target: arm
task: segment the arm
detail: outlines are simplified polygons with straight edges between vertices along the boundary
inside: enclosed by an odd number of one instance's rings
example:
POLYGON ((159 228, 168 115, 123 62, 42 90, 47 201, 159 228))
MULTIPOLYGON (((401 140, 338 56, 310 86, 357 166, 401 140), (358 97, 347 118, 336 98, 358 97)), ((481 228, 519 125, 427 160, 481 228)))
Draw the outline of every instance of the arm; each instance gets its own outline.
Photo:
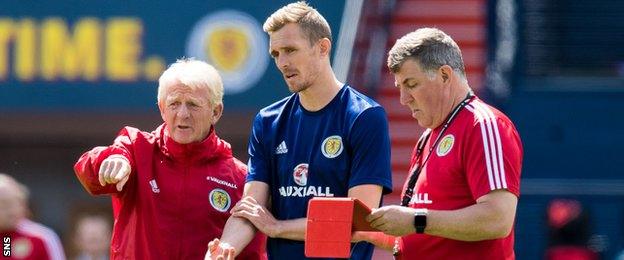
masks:
POLYGON ((233 213, 237 212, 246 199, 253 198, 256 202, 260 203, 264 206, 268 203, 269 195, 269 186, 265 183, 257 181, 252 181, 245 184, 244 193, 244 199, 238 202, 232 210, 232 216, 227 221, 220 239, 221 243, 226 243, 234 248, 235 255, 238 255, 251 241, 255 235, 256 229, 252 223, 243 217, 237 216, 233 213))
MULTIPOLYGON (((495 190, 477 199, 477 203, 473 205, 460 209, 454 210, 429 210, 427 217, 427 225, 425 229, 425 234, 463 241, 476 241, 494 239, 505 237, 510 233, 513 226, 517 203, 517 197, 513 194, 505 190, 495 190)), ((403 236, 415 233, 415 229, 413 225, 414 213, 415 209, 397 206, 387 206, 375 210, 366 219, 371 222, 372 227, 382 230, 386 234, 398 236, 403 236)))
POLYGON ((358 242, 365 241, 370 243, 377 247, 387 251, 393 251, 395 243, 397 237, 385 234, 381 232, 370 232, 358 231, 353 233, 352 238, 352 242, 358 242))
POLYGON ((120 191, 128 180, 130 172, 134 165, 131 154, 132 148, 131 134, 139 133, 137 129, 127 127, 122 129, 112 145, 107 147, 96 147, 81 156, 74 166, 74 170, 77 177, 85 189, 92 195, 107 194, 116 193, 120 191))
POLYGON ((425 230, 427 234, 458 240, 467 241, 476 241, 501 238, 506 237, 511 232, 514 222, 517 203, 517 197, 513 194, 504 190, 496 190, 485 195, 477 199, 477 203, 471 206, 462 209, 449 211, 437 211, 433 210, 429 211, 427 219, 427 226, 425 230))
MULTIPOLYGON (((257 228, 268 236, 274 238, 280 238, 292 240, 304 241, 307 222, 307 218, 302 218, 287 220, 277 220, 267 209, 266 201, 263 203, 252 196, 247 196, 236 205, 232 212, 233 216, 247 219, 257 228)), ((369 207, 377 207, 380 203, 382 187, 377 185, 360 185, 349 189, 348 196, 359 199, 369 207)), ((261 183, 266 186, 268 194, 268 187, 265 183, 261 183)), ((223 243, 229 241, 222 239, 223 243)))
MULTIPOLYGON (((349 197, 357 198, 364 203, 367 207, 372 208, 377 208, 380 204, 382 193, 382 187, 378 185, 365 184, 353 187, 354 188, 349 189, 349 197)), ((395 237, 386 235, 380 232, 354 232, 352 238, 352 242, 357 242, 364 241, 372 243, 372 244, 385 250, 391 251, 393 249, 395 237)))

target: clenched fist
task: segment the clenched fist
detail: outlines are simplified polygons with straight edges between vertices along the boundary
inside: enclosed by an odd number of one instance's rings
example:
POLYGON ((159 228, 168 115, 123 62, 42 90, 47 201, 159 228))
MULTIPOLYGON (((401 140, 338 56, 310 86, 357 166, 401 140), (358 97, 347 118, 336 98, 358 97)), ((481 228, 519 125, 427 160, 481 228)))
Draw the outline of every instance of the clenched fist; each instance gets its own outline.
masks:
POLYGON ((116 184, 116 190, 121 191, 123 187, 128 180, 130 175, 131 169, 130 163, 124 156, 120 155, 111 155, 103 161, 100 167, 98 176, 100 184, 104 186, 108 184, 116 184))

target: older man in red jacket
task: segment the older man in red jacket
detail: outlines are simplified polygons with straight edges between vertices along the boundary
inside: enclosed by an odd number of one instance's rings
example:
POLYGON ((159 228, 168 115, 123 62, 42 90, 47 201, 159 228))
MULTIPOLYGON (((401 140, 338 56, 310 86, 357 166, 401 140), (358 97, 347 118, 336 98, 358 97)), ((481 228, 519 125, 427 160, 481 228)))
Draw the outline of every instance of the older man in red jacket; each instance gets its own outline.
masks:
MULTIPOLYGON (((230 145, 216 135, 214 128, 223 111, 223 86, 220 76, 212 66, 200 61, 185 59, 172 64, 159 78, 158 105, 164 123, 152 132, 144 132, 132 127, 123 128, 111 146, 96 147, 82 155, 74 167, 77 177, 88 192, 95 195, 108 194, 112 197, 115 222, 111 245, 111 259, 202 259, 211 238, 220 236, 224 225, 230 215, 229 210, 241 199, 247 167, 233 156, 230 145)), ((257 236, 252 247, 248 247, 241 257, 245 259, 265 259, 264 237, 257 236)))

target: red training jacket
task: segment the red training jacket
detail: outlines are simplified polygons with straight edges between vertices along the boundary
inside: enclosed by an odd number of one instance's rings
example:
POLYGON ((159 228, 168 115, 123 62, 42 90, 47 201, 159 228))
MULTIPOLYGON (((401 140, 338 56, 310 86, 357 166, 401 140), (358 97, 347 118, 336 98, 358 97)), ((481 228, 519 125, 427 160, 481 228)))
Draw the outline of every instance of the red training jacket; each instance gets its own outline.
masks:
MULTIPOLYGON (((225 224, 230 215, 229 211, 241 198, 247 173, 245 164, 233 157, 230 145, 216 136, 214 128, 203 142, 188 144, 179 144, 169 137, 165 123, 150 134, 128 126, 122 129, 112 145, 107 147, 96 147, 82 155, 74 167, 77 177, 88 192, 94 195, 111 194, 115 221, 113 230, 110 255, 111 259, 203 259, 210 241, 221 236, 225 224), (114 153, 128 158, 132 168, 129 179, 121 192, 117 192, 114 184, 103 186, 99 185, 98 176, 99 168, 102 161, 114 153)), ((265 248, 266 238, 259 233, 249 245, 239 255, 238 259, 266 259, 265 248)))

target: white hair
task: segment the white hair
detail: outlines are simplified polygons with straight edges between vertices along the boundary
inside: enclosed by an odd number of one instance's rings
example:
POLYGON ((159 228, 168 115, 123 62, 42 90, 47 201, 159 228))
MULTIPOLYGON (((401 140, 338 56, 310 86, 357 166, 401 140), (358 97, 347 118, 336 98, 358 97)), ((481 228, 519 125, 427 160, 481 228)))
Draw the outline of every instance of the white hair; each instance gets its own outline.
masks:
POLYGON ((157 100, 160 105, 163 101, 166 89, 171 86, 180 83, 192 89, 197 89, 204 88, 208 90, 211 95, 210 96, 211 105, 222 104, 223 94, 224 93, 222 79, 218 72, 214 67, 203 61, 196 60, 193 58, 183 58, 178 60, 167 68, 159 78, 159 82, 157 100))

